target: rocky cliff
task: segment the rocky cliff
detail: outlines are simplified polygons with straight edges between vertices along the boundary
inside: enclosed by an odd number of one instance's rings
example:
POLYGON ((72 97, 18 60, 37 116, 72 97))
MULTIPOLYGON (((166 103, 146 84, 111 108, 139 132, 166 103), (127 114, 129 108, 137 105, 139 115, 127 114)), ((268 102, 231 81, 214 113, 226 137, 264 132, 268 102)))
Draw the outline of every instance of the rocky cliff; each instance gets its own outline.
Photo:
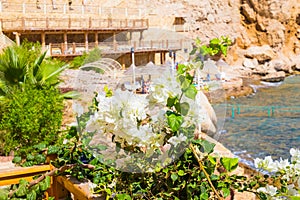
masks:
POLYGON ((279 77, 279 79, 270 79, 275 81, 280 80, 286 74, 292 73, 300 68, 299 62, 300 58, 300 0, 208 0, 204 1, 194 0, 160 0, 154 4, 149 1, 142 1, 147 11, 147 16, 155 27, 159 22, 162 27, 167 27, 166 23, 170 21, 170 17, 173 17, 173 24, 169 23, 170 28, 176 23, 175 18, 183 18, 185 22, 184 27, 190 31, 185 34, 194 38, 199 37, 204 43, 215 37, 226 35, 234 40, 234 44, 229 52, 230 56, 225 60, 229 63, 241 66, 239 71, 244 75, 255 75, 270 77, 279 77))

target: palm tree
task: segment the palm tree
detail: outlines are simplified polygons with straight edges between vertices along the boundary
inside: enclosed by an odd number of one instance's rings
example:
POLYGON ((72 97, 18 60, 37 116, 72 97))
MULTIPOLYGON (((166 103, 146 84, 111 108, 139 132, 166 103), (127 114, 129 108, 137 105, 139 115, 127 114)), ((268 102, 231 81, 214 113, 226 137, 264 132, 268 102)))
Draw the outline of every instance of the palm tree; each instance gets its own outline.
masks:
POLYGON ((25 83, 41 86, 45 84, 56 85, 59 81, 58 77, 60 72, 61 72, 69 66, 67 65, 61 66, 65 63, 60 63, 45 59, 46 52, 39 55, 35 55, 35 52, 30 52, 35 50, 30 50, 29 49, 29 53, 27 48, 16 46, 10 46, 5 49, 2 55, 0 55, 0 72, 2 75, 0 79, 4 80, 8 85, 13 85, 25 83))
POLYGON ((35 87, 41 88, 41 89, 45 86, 56 86, 60 82, 59 78, 59 74, 64 70, 70 66, 68 65, 64 65, 64 63, 52 60, 53 59, 46 59, 46 52, 42 53, 36 52, 40 50, 30 49, 23 46, 18 46, 14 45, 6 48, 0 56, 0 96, 5 96, 5 93, 9 91, 9 88, 14 87, 23 87, 24 84, 29 84, 35 87))

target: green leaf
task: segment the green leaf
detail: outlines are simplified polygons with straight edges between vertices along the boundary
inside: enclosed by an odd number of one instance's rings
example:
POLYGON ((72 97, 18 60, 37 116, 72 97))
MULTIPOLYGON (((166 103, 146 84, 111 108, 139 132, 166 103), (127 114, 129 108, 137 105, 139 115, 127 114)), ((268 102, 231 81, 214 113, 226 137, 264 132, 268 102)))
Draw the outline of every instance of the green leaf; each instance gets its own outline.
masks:
POLYGON ((9 192, 2 189, 0 189, 0 200, 8 200, 8 194, 9 192))
POLYGON ((48 149, 47 153, 50 154, 57 154, 60 149, 58 146, 56 146, 52 145, 48 147, 48 149))
POLYGON ((214 157, 209 155, 208 158, 212 165, 216 165, 216 158, 214 157))
POLYGON ((293 200, 300 200, 300 197, 298 196, 291 196, 290 199, 293 200))
POLYGON ((38 154, 36 155, 35 156, 35 160, 37 164, 41 164, 45 163, 46 159, 46 156, 42 154, 38 154))
POLYGON ((214 181, 219 180, 219 176, 214 174, 213 173, 210 177, 211 180, 214 181))
POLYGON ((182 91, 186 91, 189 87, 191 84, 190 80, 188 79, 184 76, 180 76, 179 79, 180 77, 181 87, 182 91), (184 77, 184 78, 182 81, 181 78, 184 77))
POLYGON ((238 158, 227 158, 225 157, 220 159, 221 163, 228 172, 230 172, 236 169, 238 165, 238 158))
POLYGON ((167 100, 167 106, 171 108, 174 104, 177 98, 178 97, 173 97, 172 99, 170 96, 167 100))
POLYGON ((186 174, 183 170, 179 170, 178 173, 179 176, 184 176, 186 174))
POLYGON ((211 143, 206 140, 200 140, 200 143, 203 148, 204 152, 209 154, 212 153, 215 146, 215 144, 213 143, 211 143))
POLYGON ((193 48, 191 52, 190 51, 190 55, 194 55, 196 53, 197 49, 198 48, 193 48))
POLYGON ((15 156, 13 160, 11 161, 14 163, 18 163, 16 164, 21 163, 22 159, 20 156, 15 156))
POLYGON ((223 56, 227 56, 227 47, 222 45, 220 46, 221 50, 221 52, 225 55, 223 56))
POLYGON ((29 182, 25 179, 20 179, 19 184, 20 185, 22 185, 27 186, 27 185, 29 182))
POLYGON ((131 200, 132 198, 127 194, 117 194, 116 196, 118 200, 131 200))
POLYGON ((50 176, 46 176, 45 178, 45 182, 48 188, 51 186, 51 177, 50 176))
POLYGON ((39 184, 35 184, 35 185, 30 188, 30 189, 36 191, 34 192, 38 193, 40 189, 39 187, 39 184))
POLYGON ((197 90, 195 86, 193 85, 189 85, 189 86, 184 92, 185 96, 189 98, 194 100, 196 95, 197 95, 197 90))
POLYGON ((47 184, 43 181, 39 183, 39 187, 41 191, 46 191, 48 189, 47 184))
POLYGON ((173 132, 174 132, 178 131, 183 121, 183 120, 182 116, 178 115, 172 114, 168 116, 167 115, 168 123, 168 124, 173 132))
POLYGON ((207 200, 209 196, 208 195, 206 192, 204 194, 203 192, 200 196, 200 200, 207 200))
POLYGON ((51 180, 50 176, 46 176, 44 180, 39 183, 39 186, 41 191, 46 191, 49 187, 50 189, 51 184, 51 180))
POLYGON ((26 200, 36 200, 37 199, 37 195, 35 191, 33 190, 31 191, 29 191, 31 192, 26 195, 26 200))
POLYGON ((180 75, 184 74, 186 70, 185 71, 186 67, 184 64, 178 64, 177 71, 178 74, 180 75))
POLYGON ((26 185, 20 185, 15 194, 16 194, 17 197, 22 197, 26 195, 28 191, 26 185))
POLYGON ((40 143, 38 144, 33 146, 33 148, 34 148, 41 151, 45 149, 47 146, 45 143, 40 143))
POLYGON ((216 38, 212 38, 214 39, 210 40, 210 44, 215 45, 217 45, 221 43, 220 39, 216 38))
POLYGON ((230 195, 230 190, 227 188, 222 188, 223 195, 225 198, 230 195))
POLYGON ((174 183, 178 178, 178 175, 176 173, 172 173, 171 175, 171 179, 173 180, 174 183))
POLYGON ((187 115, 190 108, 189 104, 186 102, 184 102, 180 104, 180 112, 183 116, 187 115))
POLYGON ((34 159, 34 155, 30 154, 29 153, 26 157, 26 160, 29 161, 33 161, 34 159))

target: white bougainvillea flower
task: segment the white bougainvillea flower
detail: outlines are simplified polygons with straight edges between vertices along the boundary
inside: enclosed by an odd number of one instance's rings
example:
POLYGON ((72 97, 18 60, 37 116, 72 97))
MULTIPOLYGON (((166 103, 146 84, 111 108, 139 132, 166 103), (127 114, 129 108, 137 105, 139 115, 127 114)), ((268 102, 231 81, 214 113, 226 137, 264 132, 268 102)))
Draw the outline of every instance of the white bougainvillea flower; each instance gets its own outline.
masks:
POLYGON ((300 150, 299 149, 291 148, 290 151, 291 158, 291 162, 299 162, 300 164, 300 150))
POLYGON ((268 195, 272 196, 272 197, 276 195, 277 191, 277 188, 271 185, 266 185, 266 187, 262 187, 257 189, 257 192, 261 192, 268 195))
POLYGON ((254 161, 255 167, 261 169, 266 170, 270 172, 273 172, 277 170, 277 166, 276 165, 272 159, 271 156, 268 156, 263 159, 258 158, 254 159, 254 161))
POLYGON ((175 97, 181 93, 181 90, 179 82, 177 81, 175 75, 169 72, 170 71, 165 71, 165 73, 159 79, 155 79, 151 85, 150 88, 150 93, 148 96, 150 107, 153 107, 161 105, 161 108, 165 106, 169 97, 175 97))
POLYGON ((284 159, 284 161, 281 157, 280 160, 281 161, 275 161, 275 165, 277 169, 276 170, 276 171, 280 171, 285 170, 290 166, 290 164, 288 160, 289 159, 284 159))
POLYGON ((298 190, 296 189, 294 184, 291 184, 287 186, 287 190, 288 188, 287 193, 287 194, 291 196, 300 196, 300 194, 298 190))

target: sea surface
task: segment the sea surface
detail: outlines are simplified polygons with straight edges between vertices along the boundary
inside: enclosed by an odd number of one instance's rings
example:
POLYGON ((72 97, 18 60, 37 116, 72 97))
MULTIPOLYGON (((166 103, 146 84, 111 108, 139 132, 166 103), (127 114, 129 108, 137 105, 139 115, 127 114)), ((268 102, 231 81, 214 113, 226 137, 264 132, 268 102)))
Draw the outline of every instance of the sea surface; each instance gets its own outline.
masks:
POLYGON ((274 159, 285 158, 290 158, 289 152, 290 148, 300 148, 300 76, 291 76, 286 78, 284 82, 273 84, 263 83, 260 85, 253 85, 256 92, 252 95, 228 100, 225 104, 213 106, 218 107, 222 106, 225 114, 217 114, 219 119, 223 120, 222 127, 219 127, 219 134, 214 135, 216 139, 229 149, 246 164, 253 166, 253 159, 258 157, 263 158, 270 155, 274 159))

